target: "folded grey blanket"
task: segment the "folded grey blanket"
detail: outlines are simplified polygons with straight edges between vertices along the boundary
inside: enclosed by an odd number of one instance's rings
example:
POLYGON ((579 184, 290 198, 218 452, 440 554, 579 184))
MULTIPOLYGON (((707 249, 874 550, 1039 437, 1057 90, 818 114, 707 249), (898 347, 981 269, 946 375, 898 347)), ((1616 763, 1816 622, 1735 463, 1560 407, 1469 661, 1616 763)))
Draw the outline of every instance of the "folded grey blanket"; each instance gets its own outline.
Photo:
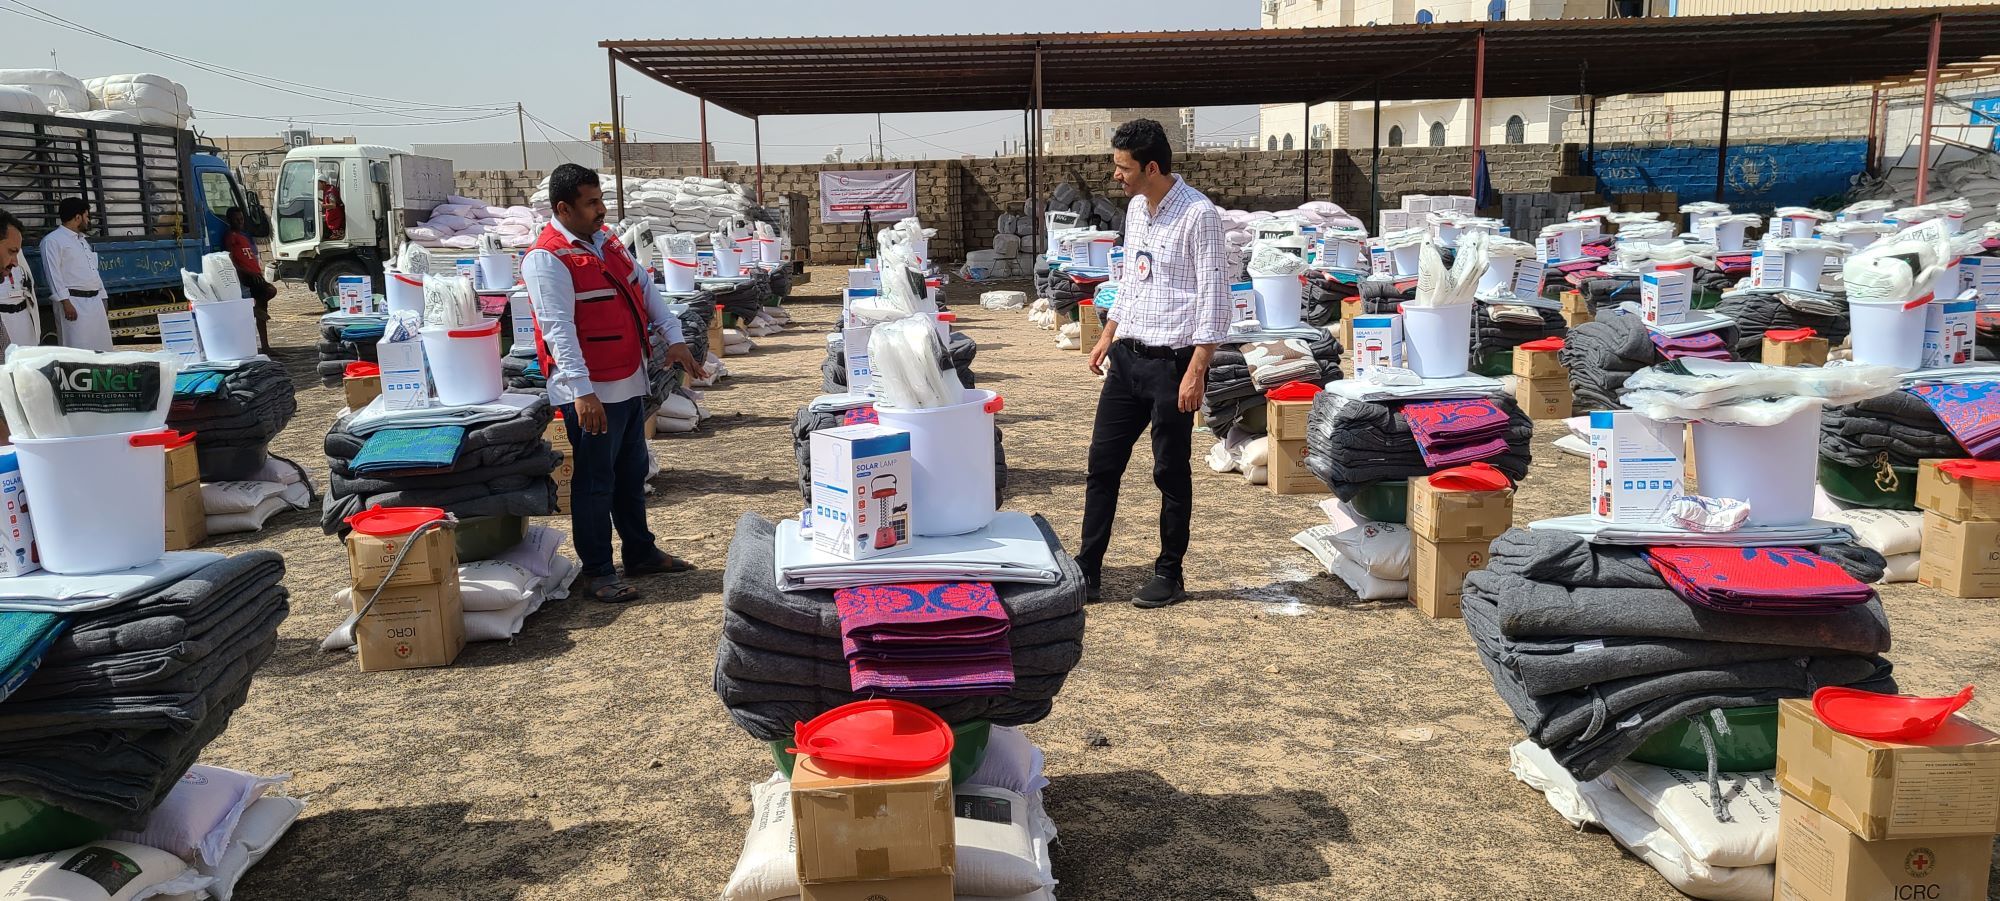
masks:
POLYGON ((1512 639, 1502 634, 1496 609, 1489 603, 1475 603, 1462 606, 1465 625, 1482 654, 1504 668, 1528 695, 1539 696, 1622 679, 1699 668, 1777 659, 1823 655, 1826 649, 1791 645, 1632 637, 1512 639))
POLYGON ((1463 605, 1483 605, 1497 621, 1502 635, 1521 643, 1542 639, 1575 644, 1578 635, 1590 638, 1663 638, 1735 643, 1791 645, 1862 654, 1886 652, 1890 646, 1889 627, 1879 599, 1825 616, 1768 616, 1728 613, 1689 605, 1666 587, 1567 588, 1561 585, 1539 582, 1490 569, 1471 572, 1463 585, 1463 605))
POLYGON ((289 612, 286 588, 274 585, 239 603, 236 612, 220 621, 212 631, 165 648, 132 651, 55 665, 43 665, 9 700, 29 701, 126 693, 190 692, 202 690, 234 658, 250 651, 273 636, 289 612))
POLYGON ((347 518, 372 506, 425 506, 441 508, 463 519, 480 516, 549 516, 557 507, 557 487, 552 479, 542 478, 525 488, 497 493, 478 485, 419 491, 401 491, 370 495, 325 496, 322 511, 323 534, 344 536, 350 529, 345 522, 347 518))
POLYGON ((521 456, 508 462, 469 469, 432 473, 404 471, 394 475, 371 477, 349 477, 336 470, 330 475, 329 492, 338 495, 363 494, 380 494, 399 491, 421 491, 470 486, 486 486, 497 492, 527 487, 527 480, 547 477, 562 464, 563 454, 550 449, 546 441, 537 441, 521 456))
POLYGON ((206 631, 217 616, 232 613, 232 601, 281 583, 285 572, 283 557, 271 550, 252 550, 222 559, 133 602, 70 616, 70 628, 51 646, 44 659, 44 667, 125 652, 168 647, 206 631))
MULTIPOLYGON (((512 418, 489 423, 468 430, 461 441, 459 463, 464 462, 466 453, 491 446, 519 446, 541 439, 544 431, 554 418, 554 409, 544 398, 524 408, 512 418)), ((336 420, 325 436, 323 450, 329 458, 343 461, 351 460, 360 453, 367 440, 365 435, 357 436, 345 430, 350 417, 344 416, 336 420)))
MULTIPOLYGON (((1492 543, 1487 571, 1518 576, 1526 580, 1570 587, 1666 589, 1666 583, 1648 563, 1642 549, 1594 545, 1572 532, 1516 528, 1506 531, 1492 543)), ((1855 544, 1823 545, 1811 548, 1865 584, 1873 584, 1883 576, 1885 563, 1880 554, 1855 544)), ((1751 617, 1758 622, 1791 617, 1751 617)))

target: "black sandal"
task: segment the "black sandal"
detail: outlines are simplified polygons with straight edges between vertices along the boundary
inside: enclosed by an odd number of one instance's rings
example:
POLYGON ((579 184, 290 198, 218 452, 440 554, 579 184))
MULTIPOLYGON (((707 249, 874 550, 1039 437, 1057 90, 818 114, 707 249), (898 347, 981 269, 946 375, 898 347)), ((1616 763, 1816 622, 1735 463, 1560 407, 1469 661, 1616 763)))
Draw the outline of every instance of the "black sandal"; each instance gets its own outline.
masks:
POLYGON ((685 573, 698 569, 695 565, 685 560, 663 552, 657 560, 642 564, 627 564, 624 568, 624 575, 628 577, 639 577, 656 575, 685 573))
POLYGON ((616 575, 592 578, 583 589, 584 595, 592 600, 603 603, 626 603, 639 599, 643 595, 637 588, 625 583, 616 575))

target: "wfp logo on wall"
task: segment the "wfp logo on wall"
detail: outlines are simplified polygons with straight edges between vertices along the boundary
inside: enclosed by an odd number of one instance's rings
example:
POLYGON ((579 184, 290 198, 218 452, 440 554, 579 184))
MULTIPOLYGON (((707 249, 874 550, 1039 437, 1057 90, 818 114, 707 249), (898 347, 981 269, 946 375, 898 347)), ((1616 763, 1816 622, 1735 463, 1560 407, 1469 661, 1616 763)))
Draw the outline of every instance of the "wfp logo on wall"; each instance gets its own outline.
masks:
POLYGON ((1760 196, 1767 193, 1781 181, 1779 161, 1763 146, 1732 149, 1729 160, 1725 167, 1725 183, 1729 191, 1739 196, 1760 196))

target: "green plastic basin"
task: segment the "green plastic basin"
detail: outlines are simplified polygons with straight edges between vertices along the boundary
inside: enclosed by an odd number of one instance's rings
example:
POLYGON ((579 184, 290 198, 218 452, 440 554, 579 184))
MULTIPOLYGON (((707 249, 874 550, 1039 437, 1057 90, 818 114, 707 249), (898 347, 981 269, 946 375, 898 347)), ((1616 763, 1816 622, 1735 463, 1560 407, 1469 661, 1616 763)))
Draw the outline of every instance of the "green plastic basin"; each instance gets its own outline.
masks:
MULTIPOLYGON (((1718 733, 1711 722, 1710 729, 1716 744, 1719 770, 1729 772, 1751 772, 1775 768, 1777 754, 1777 705, 1728 709, 1722 712, 1730 731, 1726 735, 1718 733)), ((1692 719, 1684 720, 1651 737, 1630 755, 1630 759, 1638 762, 1679 769, 1706 772, 1707 758, 1700 732, 1694 726, 1692 719)))
POLYGON ((112 830, 108 827, 39 801, 17 796, 0 795, 0 859, 10 859, 70 848, 100 840, 112 830))
POLYGON ((518 545, 526 536, 527 518, 516 516, 492 516, 488 517, 472 517, 460 520, 455 532, 455 541, 459 561, 465 563, 490 559, 518 545))
POLYGON ((1350 503, 1357 513, 1376 522, 1401 524, 1406 521, 1408 497, 1408 482, 1404 480, 1383 480, 1372 484, 1361 490, 1350 503))
POLYGON ((1876 465, 1861 467, 1851 466, 1821 457, 1818 462, 1818 480, 1830 497, 1849 504, 1881 509, 1915 510, 1915 487, 1917 468, 1891 464, 1879 455, 1876 465))

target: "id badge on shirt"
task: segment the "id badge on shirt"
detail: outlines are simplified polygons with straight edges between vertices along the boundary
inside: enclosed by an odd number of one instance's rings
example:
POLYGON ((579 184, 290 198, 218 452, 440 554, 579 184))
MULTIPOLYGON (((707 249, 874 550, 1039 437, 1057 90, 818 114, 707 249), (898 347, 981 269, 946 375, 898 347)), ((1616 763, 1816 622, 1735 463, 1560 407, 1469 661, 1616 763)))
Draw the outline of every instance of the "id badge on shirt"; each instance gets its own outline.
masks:
POLYGON ((1136 253, 1132 264, 1134 269, 1136 279, 1141 282, 1150 281, 1154 264, 1154 257, 1152 251, 1142 251, 1136 253))

